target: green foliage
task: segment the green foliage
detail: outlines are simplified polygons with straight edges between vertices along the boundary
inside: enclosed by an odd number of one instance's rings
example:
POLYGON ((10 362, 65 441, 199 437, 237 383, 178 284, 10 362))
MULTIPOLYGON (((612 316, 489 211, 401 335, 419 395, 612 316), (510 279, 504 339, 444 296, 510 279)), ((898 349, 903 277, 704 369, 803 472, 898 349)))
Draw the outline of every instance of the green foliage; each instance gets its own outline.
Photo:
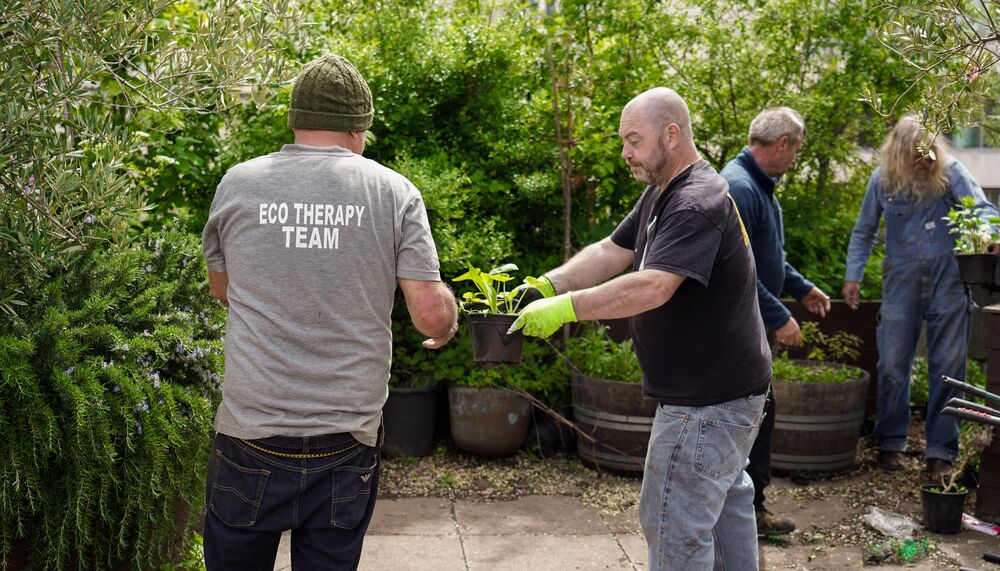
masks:
POLYGON ((212 424, 223 366, 221 337, 225 311, 209 296, 198 238, 185 234, 177 221, 160 232, 145 232, 131 243, 89 250, 76 267, 53 272, 51 282, 31 295, 24 319, 17 319, 0 339, 0 400, 3 404, 0 427, 7 436, 0 446, 0 514, 3 524, 3 551, 8 554, 14 537, 27 539, 31 560, 43 568, 109 568, 122 560, 134 568, 149 568, 161 562, 184 535, 174 524, 183 505, 191 508, 184 525, 192 525, 203 504, 204 468, 211 442, 212 424))
POLYGON ((841 362, 851 360, 856 360, 859 356, 858 350, 862 343, 861 338, 843 331, 828 335, 821 331, 817 322, 813 321, 803 322, 801 329, 803 347, 807 353, 807 358, 811 360, 841 362))
POLYGON ((216 116, 239 100, 241 87, 257 102, 265 101, 267 84, 283 79, 283 60, 278 47, 295 36, 298 12, 284 0, 265 0, 251 4, 225 0, 205 9, 192 0, 166 2, 106 0, 57 4, 15 0, 4 4, 4 17, 0 22, 0 134, 0 311, 9 317, 25 308, 26 297, 49 279, 53 272, 74 265, 87 249, 128 239, 132 226, 154 209, 145 197, 151 169, 164 177, 152 186, 179 186, 175 181, 214 178, 201 153, 212 146, 211 139, 194 141, 190 135, 172 135, 187 121, 199 116, 203 133, 217 131, 216 116))
POLYGON ((1000 222, 1000 217, 987 217, 983 215, 985 208, 977 207, 975 198, 968 196, 962 196, 959 207, 950 209, 948 215, 942 219, 947 221, 950 233, 956 236, 956 243, 953 251, 957 254, 986 254, 989 243, 1000 242, 1000 233, 996 229, 1000 222))
POLYGON ((859 379, 861 371, 855 367, 844 365, 842 361, 857 359, 861 339, 854 335, 841 331, 829 336, 823 333, 816 322, 803 322, 802 327, 803 347, 806 351, 808 361, 792 360, 785 350, 773 362, 773 376, 776 380, 807 383, 834 383, 855 381, 859 379))
POLYGON ((959 126, 989 125, 995 140, 996 136, 995 94, 1000 78, 994 65, 1000 60, 1000 17, 996 1, 883 0, 877 5, 882 21, 874 30, 878 41, 905 62, 908 79, 907 92, 915 92, 917 97, 904 100, 893 97, 884 97, 875 89, 865 89, 863 99, 875 110, 887 117, 896 117, 898 108, 904 107, 935 131, 948 132, 959 126))
POLYGON ((839 383, 859 380, 861 373, 857 368, 837 363, 809 361, 798 361, 790 358, 786 352, 776 358, 773 364, 773 378, 779 381, 805 383, 839 383))
MULTIPOLYGON (((458 386, 483 388, 488 387, 503 387, 521 389, 530 393, 547 402, 565 402, 568 383, 568 372, 565 364, 544 341, 532 338, 525 338, 521 364, 515 365, 472 366, 467 368, 461 376, 449 380, 451 384, 458 386)), ((471 344, 465 358, 467 363, 471 363, 471 344)))
MULTIPOLYGON (((467 292, 463 294, 460 309, 467 313, 500 314, 516 314, 520 303, 520 299, 525 290, 516 290, 507 291, 505 284, 513 279, 509 273, 519 269, 515 264, 507 264, 494 268, 486 273, 468 263, 468 271, 451 281, 472 281, 478 292, 467 292)), ((542 283, 536 278, 529 276, 524 279, 529 286, 538 287, 542 283)))
POLYGON ((642 372, 630 339, 619 344, 608 336, 608 328, 595 322, 591 322, 582 326, 582 334, 570 338, 567 347, 567 357, 575 369, 582 373, 593 377, 631 383, 639 383, 642 379, 642 372))

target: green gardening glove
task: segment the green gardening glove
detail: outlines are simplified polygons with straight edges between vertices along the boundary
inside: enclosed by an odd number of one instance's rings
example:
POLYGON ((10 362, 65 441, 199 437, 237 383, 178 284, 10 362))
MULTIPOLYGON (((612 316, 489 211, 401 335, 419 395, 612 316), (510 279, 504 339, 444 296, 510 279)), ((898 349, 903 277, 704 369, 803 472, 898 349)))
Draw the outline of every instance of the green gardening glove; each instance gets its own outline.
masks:
POLYGON ((569 292, 552 297, 545 298, 532 302, 520 312, 518 317, 508 330, 508 334, 521 330, 524 335, 546 338, 552 335, 564 324, 568 322, 576 322, 577 318, 569 292))
POLYGON ((550 280, 545 275, 538 278, 527 277, 524 282, 512 290, 511 297, 517 300, 515 309, 522 308, 539 299, 552 297, 557 294, 550 280))

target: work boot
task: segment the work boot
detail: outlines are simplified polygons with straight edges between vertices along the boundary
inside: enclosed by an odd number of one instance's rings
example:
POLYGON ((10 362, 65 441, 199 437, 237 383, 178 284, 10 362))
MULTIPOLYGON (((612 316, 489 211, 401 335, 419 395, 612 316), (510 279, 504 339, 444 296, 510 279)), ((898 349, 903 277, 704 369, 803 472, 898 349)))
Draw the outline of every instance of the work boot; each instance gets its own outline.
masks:
POLYGON ((767 536, 782 535, 790 533, 795 530, 796 526, 792 521, 785 519, 778 518, 766 510, 755 511, 756 519, 757 535, 767 536))
POLYGON ((902 471, 907 469, 907 465, 905 461, 905 457, 902 452, 892 451, 882 451, 879 452, 877 461, 880 468, 891 471, 902 471))
POLYGON ((926 470, 931 479, 937 480, 945 476, 949 476, 952 471, 954 465, 950 461, 938 458, 931 458, 927 460, 926 470))

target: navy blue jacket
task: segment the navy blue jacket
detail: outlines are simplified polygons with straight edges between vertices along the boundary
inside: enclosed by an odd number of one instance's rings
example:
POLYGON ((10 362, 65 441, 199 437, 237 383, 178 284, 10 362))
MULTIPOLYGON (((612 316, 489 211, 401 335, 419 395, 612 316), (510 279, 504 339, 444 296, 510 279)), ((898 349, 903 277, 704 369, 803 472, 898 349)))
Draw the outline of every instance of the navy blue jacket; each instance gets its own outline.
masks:
POLYGON ((772 332, 780 328, 789 320, 790 314, 778 298, 783 290, 797 299, 804 297, 815 286, 785 260, 783 223, 781 208, 774 191, 776 181, 762 171, 748 148, 744 147, 741 153, 726 165, 720 173, 729 183, 729 191, 736 203, 750 239, 757 270, 757 288, 761 314, 766 328, 772 332))

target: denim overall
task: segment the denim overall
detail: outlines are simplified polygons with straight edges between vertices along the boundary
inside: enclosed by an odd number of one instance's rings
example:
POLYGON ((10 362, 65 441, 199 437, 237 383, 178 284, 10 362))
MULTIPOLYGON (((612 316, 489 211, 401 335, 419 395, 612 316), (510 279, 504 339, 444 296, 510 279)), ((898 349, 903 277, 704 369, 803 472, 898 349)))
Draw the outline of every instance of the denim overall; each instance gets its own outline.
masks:
POLYGON ((847 281, 860 281, 880 217, 885 217, 885 257, 883 263, 883 298, 877 332, 878 360, 878 417, 874 431, 881 451, 906 451, 909 419, 909 395, 911 367, 923 320, 927 322, 929 397, 925 434, 927 443, 925 457, 952 461, 958 453, 959 420, 938 414, 947 401, 957 393, 940 382, 942 374, 964 380, 970 330, 970 315, 975 306, 965 285, 960 281, 958 267, 953 252, 955 241, 944 218, 962 195, 973 195, 988 211, 985 215, 996 215, 996 208, 988 203, 983 192, 960 163, 951 162, 949 188, 942 197, 924 201, 901 195, 887 196, 881 186, 881 168, 873 174, 852 236, 848 259, 847 281))

